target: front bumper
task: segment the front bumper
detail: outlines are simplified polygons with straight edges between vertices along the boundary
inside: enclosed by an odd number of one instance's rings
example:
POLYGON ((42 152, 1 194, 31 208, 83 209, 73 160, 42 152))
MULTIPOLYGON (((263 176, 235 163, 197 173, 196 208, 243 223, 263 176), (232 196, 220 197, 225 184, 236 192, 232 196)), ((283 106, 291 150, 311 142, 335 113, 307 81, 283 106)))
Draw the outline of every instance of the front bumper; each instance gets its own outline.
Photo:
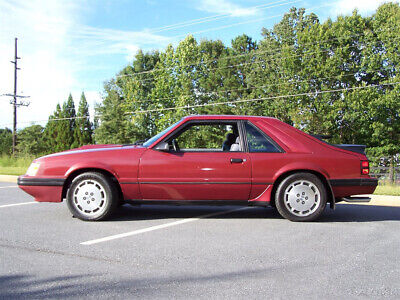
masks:
POLYGON ((35 198, 35 201, 42 202, 62 202, 62 196, 63 186, 65 182, 65 179, 59 178, 40 178, 23 175, 18 177, 17 183, 21 189, 35 198))
POLYGON ((17 184, 20 186, 63 186, 65 181, 65 179, 53 178, 40 178, 25 176, 19 176, 17 180, 17 184))

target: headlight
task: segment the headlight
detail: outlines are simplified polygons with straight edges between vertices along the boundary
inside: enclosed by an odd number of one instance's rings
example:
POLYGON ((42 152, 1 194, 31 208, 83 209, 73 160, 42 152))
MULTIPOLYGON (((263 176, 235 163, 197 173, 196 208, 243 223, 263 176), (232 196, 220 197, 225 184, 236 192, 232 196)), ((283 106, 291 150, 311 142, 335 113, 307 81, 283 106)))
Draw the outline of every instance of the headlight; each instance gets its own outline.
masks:
POLYGON ((31 164, 26 172, 26 175, 30 176, 34 176, 36 175, 40 165, 39 163, 31 163, 31 164))

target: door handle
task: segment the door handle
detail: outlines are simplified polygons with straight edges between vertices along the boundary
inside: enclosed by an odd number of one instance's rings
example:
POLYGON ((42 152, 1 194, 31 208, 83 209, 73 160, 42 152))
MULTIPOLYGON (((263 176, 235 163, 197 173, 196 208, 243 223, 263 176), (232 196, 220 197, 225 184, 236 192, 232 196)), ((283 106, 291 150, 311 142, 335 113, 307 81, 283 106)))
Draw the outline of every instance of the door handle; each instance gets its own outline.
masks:
POLYGON ((243 159, 239 158, 231 158, 230 161, 232 163, 242 163, 243 161, 243 159))

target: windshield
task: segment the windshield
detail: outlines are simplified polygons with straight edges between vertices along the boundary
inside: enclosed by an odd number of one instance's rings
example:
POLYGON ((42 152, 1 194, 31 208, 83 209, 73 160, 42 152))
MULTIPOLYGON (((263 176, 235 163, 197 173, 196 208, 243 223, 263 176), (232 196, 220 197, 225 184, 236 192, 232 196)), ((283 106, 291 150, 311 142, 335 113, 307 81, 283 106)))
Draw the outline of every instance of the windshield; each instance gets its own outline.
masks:
POLYGON ((167 128, 161 132, 149 139, 144 143, 143 144, 144 147, 148 147, 152 144, 158 139, 165 134, 174 127, 182 121, 183 120, 180 120, 167 128))

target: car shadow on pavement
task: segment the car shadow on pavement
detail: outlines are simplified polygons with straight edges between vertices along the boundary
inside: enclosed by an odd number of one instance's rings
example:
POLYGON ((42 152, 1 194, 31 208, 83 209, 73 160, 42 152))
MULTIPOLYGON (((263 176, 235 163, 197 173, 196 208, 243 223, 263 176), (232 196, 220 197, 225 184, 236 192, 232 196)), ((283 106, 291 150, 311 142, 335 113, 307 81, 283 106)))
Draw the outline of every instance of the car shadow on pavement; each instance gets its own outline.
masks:
POLYGON ((184 205, 180 206, 168 205, 146 205, 136 206, 124 205, 118 209, 109 221, 131 221, 165 219, 177 219, 194 218, 205 215, 222 212, 221 215, 206 217, 212 219, 259 219, 272 218, 277 219, 281 218, 277 211, 270 207, 266 208, 262 207, 250 207, 247 209, 240 210, 241 206, 198 206, 184 205), (225 214, 222 214, 224 212, 237 209, 237 211, 233 211, 225 214))
MULTIPOLYGON (((228 211, 234 209, 238 210, 224 214, 206 217, 212 219, 282 219, 276 209, 271 207, 251 207, 248 209, 239 210, 241 207, 235 206, 179 206, 157 205, 150 205, 134 206, 124 205, 115 213, 113 218, 108 221, 129 221, 144 220, 167 219, 174 219, 193 218, 213 213, 228 211)), ((364 222, 387 221, 400 221, 400 207, 380 206, 353 204, 337 204, 335 211, 327 207, 322 216, 315 222, 364 222)))
POLYGON ((367 205, 357 204, 338 204, 335 210, 326 209, 324 213, 318 221, 319 222, 365 222, 388 221, 400 221, 400 207, 384 206, 367 205))
MULTIPOLYGON (((152 277, 138 275, 137 278, 117 280, 107 279, 96 280, 100 274, 87 274, 68 276, 60 276, 40 278, 33 276, 22 274, 0 276, 0 299, 9 299, 78 298, 131 298, 136 295, 148 298, 174 298, 170 295, 176 295, 176 291, 177 285, 191 285, 194 290, 198 284, 212 284, 231 281, 235 282, 250 278, 254 280, 256 278, 263 278, 267 276, 271 276, 275 271, 279 271, 281 267, 270 267, 250 270, 244 270, 228 272, 213 273, 205 275, 179 276, 167 276, 152 277)), ((292 266, 301 267, 301 265, 295 264, 292 266)), ((194 292, 186 291, 190 294, 194 292)))

